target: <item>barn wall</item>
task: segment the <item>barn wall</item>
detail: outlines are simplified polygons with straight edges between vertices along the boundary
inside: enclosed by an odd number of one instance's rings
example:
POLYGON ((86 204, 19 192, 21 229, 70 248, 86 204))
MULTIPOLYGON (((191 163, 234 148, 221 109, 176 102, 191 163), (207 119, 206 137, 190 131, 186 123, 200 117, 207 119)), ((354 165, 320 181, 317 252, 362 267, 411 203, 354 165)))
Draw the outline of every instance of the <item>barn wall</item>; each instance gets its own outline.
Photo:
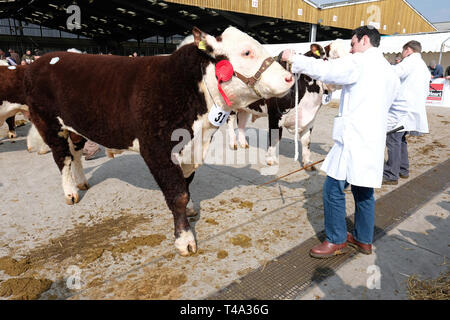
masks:
POLYGON ((165 0, 169 2, 215 9, 285 19, 309 23, 316 23, 322 18, 322 25, 348 29, 354 29, 360 26, 362 22, 366 25, 370 22, 379 22, 380 27, 379 31, 383 34, 403 33, 404 28, 406 33, 431 32, 437 30, 433 27, 402 0, 383 0, 319 10, 309 5, 302 0, 295 0, 291 1, 281 0, 258 0, 258 8, 252 7, 252 0, 165 0), (300 8, 302 15, 298 15, 300 8))
POLYGON ((436 31, 433 27, 402 0, 380 0, 382 1, 371 2, 321 10, 322 24, 337 27, 352 29, 359 27, 363 23, 365 26, 371 22, 379 23, 380 28, 379 31, 383 34, 404 33, 408 33, 431 32, 436 31), (332 18, 336 16, 335 21, 332 18))

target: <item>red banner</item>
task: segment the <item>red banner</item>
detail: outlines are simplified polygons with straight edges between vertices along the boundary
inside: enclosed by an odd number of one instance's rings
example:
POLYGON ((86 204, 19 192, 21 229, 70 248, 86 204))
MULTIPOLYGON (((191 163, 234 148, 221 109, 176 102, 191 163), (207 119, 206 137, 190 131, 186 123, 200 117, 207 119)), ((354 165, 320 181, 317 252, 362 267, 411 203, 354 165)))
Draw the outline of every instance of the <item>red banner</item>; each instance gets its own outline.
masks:
POLYGON ((434 83, 430 82, 429 90, 429 94, 427 98, 427 101, 442 101, 443 97, 444 85, 443 83, 434 83))

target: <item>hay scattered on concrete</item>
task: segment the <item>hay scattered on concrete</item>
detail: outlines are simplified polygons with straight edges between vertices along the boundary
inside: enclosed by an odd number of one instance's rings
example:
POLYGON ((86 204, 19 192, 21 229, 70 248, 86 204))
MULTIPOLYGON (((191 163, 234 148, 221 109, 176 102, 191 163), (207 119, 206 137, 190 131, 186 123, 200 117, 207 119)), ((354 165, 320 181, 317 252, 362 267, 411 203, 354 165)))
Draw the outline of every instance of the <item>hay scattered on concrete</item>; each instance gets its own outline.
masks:
POLYGON ((28 278, 14 278, 1 282, 0 287, 0 297, 9 297, 9 299, 18 300, 30 300, 39 299, 40 295, 44 292, 50 289, 53 282, 47 279, 37 279, 26 277, 28 278))
POLYGON ((415 275, 410 276, 408 280, 408 291, 410 300, 450 300, 450 271, 447 272, 435 279, 431 279, 421 280, 415 275))

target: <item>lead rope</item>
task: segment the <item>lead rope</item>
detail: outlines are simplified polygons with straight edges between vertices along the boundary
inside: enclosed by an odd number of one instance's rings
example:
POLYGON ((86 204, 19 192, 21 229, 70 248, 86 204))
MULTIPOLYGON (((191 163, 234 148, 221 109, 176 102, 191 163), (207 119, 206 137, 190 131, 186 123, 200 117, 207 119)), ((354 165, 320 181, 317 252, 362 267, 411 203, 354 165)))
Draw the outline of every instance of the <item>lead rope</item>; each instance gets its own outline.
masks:
POLYGON ((299 152, 298 137, 298 115, 299 109, 298 111, 299 106, 298 91, 298 80, 299 74, 295 74, 295 149, 294 160, 297 161, 298 161, 299 152))

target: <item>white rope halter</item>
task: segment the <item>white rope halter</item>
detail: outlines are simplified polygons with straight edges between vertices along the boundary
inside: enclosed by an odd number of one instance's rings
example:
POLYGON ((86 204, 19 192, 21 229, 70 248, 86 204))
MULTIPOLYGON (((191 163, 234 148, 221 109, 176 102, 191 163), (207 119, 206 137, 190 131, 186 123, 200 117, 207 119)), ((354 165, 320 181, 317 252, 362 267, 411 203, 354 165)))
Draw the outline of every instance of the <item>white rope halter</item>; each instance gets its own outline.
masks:
POLYGON ((298 135, 298 121, 299 103, 298 84, 299 74, 295 74, 295 147, 294 160, 297 161, 298 159, 299 154, 298 135))

